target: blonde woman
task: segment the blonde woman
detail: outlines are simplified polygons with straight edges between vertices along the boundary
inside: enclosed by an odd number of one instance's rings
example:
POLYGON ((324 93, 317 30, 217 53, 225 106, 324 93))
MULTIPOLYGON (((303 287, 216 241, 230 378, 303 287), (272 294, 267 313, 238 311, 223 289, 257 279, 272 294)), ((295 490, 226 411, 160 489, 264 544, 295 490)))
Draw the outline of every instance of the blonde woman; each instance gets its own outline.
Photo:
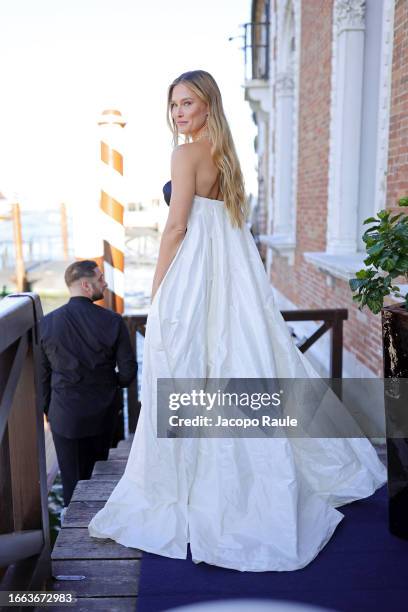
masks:
MULTIPOLYGON (((209 73, 199 70, 180 75, 168 88, 168 114, 175 145, 171 162, 171 182, 163 188, 170 210, 163 234, 152 290, 153 299, 147 325, 143 363, 141 414, 125 472, 103 509, 97 513, 88 527, 91 537, 111 538, 126 546, 174 558, 186 559, 188 542, 194 563, 203 562, 242 571, 296 570, 308 564, 328 542, 343 516, 335 507, 370 495, 385 482, 385 470, 368 439, 272 437, 248 438, 243 431, 229 437, 158 438, 157 433, 157 379, 260 379, 317 377, 315 371, 294 344, 283 318, 274 304, 271 288, 252 237, 245 223, 247 212, 242 174, 216 82, 209 73), (180 134, 185 142, 178 145, 180 134)), ((307 406, 306 396, 297 407, 299 415, 317 406, 307 406)))

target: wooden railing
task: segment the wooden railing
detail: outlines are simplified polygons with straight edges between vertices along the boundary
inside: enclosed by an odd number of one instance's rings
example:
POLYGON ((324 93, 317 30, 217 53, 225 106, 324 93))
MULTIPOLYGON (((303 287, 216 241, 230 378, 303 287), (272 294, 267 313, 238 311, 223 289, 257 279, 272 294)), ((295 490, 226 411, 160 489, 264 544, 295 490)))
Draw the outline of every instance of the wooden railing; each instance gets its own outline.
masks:
MULTIPOLYGON (((343 355, 343 321, 349 317, 347 309, 318 309, 314 310, 296 310, 280 311, 285 321, 323 321, 322 325, 308 338, 298 345, 299 350, 304 354, 325 332, 330 332, 329 377, 334 380, 333 387, 337 394, 341 397, 341 385, 339 381, 342 377, 343 355)), ((138 395, 137 379, 128 389, 128 408, 129 432, 133 433, 135 431, 140 411, 140 403, 138 395)), ((141 333, 144 337, 147 315, 125 315, 124 319, 129 331, 133 347, 137 356, 136 333, 141 333)))
POLYGON ((39 381, 39 349, 38 322, 42 316, 42 309, 39 297, 35 293, 9 295, 0 302, 0 579, 0 590, 39 590, 45 588, 45 582, 51 571, 49 532, 46 461, 45 454, 43 410, 39 381))
MULTIPOLYGON (((130 434, 135 432, 140 412, 140 404, 138 392, 138 376, 129 387, 127 393, 128 415, 128 425, 130 434)), ((129 331, 132 346, 137 360, 138 359, 136 334, 139 333, 143 336, 145 335, 145 330, 147 318, 147 315, 124 315, 123 318, 126 325, 129 331)))
POLYGON ((343 321, 348 319, 348 313, 347 309, 314 309, 312 310, 300 310, 282 311, 281 313, 285 321, 323 321, 322 325, 308 338, 298 346, 299 350, 303 353, 307 351, 323 334, 329 331, 330 335, 329 378, 338 379, 342 378, 343 358, 343 321))

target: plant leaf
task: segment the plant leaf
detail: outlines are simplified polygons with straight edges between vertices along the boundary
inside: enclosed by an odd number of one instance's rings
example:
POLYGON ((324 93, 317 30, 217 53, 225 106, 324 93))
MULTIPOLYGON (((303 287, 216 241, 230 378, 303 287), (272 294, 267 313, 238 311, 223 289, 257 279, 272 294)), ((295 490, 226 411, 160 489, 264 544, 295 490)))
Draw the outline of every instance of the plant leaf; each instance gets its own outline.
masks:
MULTIPOLYGON (((369 217, 363 221, 363 225, 370 223, 380 223, 380 220, 373 217, 369 217)), ((400 214, 402 214, 401 212, 400 214)))
POLYGON ((400 213, 396 215, 395 215, 390 218, 390 223, 392 223, 396 221, 398 219, 403 216, 405 216, 404 213, 400 213))
POLYGON ((379 240, 372 246, 367 249, 367 253, 372 256, 374 256, 380 254, 383 250, 385 246, 383 241, 379 240))
POLYGON ((361 279, 355 278, 349 280, 349 285, 351 289, 353 292, 356 291, 362 287, 368 281, 365 279, 361 279))

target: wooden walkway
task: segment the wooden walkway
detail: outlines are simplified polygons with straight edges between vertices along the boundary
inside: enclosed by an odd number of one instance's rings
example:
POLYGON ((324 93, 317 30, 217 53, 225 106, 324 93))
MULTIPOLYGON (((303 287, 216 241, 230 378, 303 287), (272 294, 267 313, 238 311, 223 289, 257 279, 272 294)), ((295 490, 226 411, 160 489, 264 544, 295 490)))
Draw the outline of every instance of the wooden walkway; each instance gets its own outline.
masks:
MULTIPOLYGON (((109 539, 101 540, 89 537, 87 526, 94 514, 102 508, 124 471, 132 440, 132 438, 120 442, 116 449, 111 449, 108 461, 96 463, 91 480, 79 481, 64 519, 62 528, 56 540, 52 554, 52 571, 54 578, 48 588, 55 592, 75 592, 78 598, 77 604, 68 609, 83 612, 103 611, 116 612, 132 612, 136 610, 141 551, 120 545, 109 539), (62 575, 84 575, 85 579, 77 581, 56 580, 55 577, 62 575)), ((52 610, 67 610, 67 606, 59 607, 52 606, 52 610)))
MULTIPOLYGON (((52 565, 53 581, 47 586, 47 590, 57 592, 75 592, 78 599, 77 604, 68 608, 77 612, 136 612, 137 606, 138 586, 142 551, 125 547, 109 539, 104 540, 89 538, 87 526, 94 514, 101 509, 124 471, 132 441, 130 437, 127 441, 121 441, 116 449, 111 449, 107 462, 96 462, 91 480, 80 481, 77 485, 52 553, 52 565), (85 579, 77 581, 58 580, 54 578, 63 575, 73 576, 82 575, 85 579)), ((375 446, 381 460, 386 463, 385 445, 378 442, 375 446)), ((67 606, 52 606, 53 611, 66 612, 67 606)), ((35 610, 40 612, 42 607, 35 610)))

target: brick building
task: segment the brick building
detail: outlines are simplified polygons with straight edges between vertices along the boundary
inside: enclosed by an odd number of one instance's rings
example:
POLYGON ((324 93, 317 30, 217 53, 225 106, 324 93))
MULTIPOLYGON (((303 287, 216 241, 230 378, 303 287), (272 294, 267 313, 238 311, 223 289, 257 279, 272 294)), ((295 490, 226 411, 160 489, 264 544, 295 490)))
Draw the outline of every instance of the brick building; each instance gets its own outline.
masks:
MULTIPOLYGON (((353 302, 348 281, 361 266, 364 258, 363 220, 385 207, 395 207, 398 198, 408 195, 408 0, 254 0, 252 4, 252 24, 246 28, 252 33, 247 38, 247 67, 250 73, 245 82, 246 98, 251 105, 258 128, 257 149, 259 162, 258 225, 265 263, 280 308, 348 308, 349 318, 344 327, 344 376, 357 377, 382 376, 381 315, 374 316, 367 308, 361 313, 353 302)), ((328 339, 325 334, 311 350, 313 360, 323 374, 327 363, 328 339)), ((295 333, 303 335, 315 330, 316 323, 300 324, 295 333)))

